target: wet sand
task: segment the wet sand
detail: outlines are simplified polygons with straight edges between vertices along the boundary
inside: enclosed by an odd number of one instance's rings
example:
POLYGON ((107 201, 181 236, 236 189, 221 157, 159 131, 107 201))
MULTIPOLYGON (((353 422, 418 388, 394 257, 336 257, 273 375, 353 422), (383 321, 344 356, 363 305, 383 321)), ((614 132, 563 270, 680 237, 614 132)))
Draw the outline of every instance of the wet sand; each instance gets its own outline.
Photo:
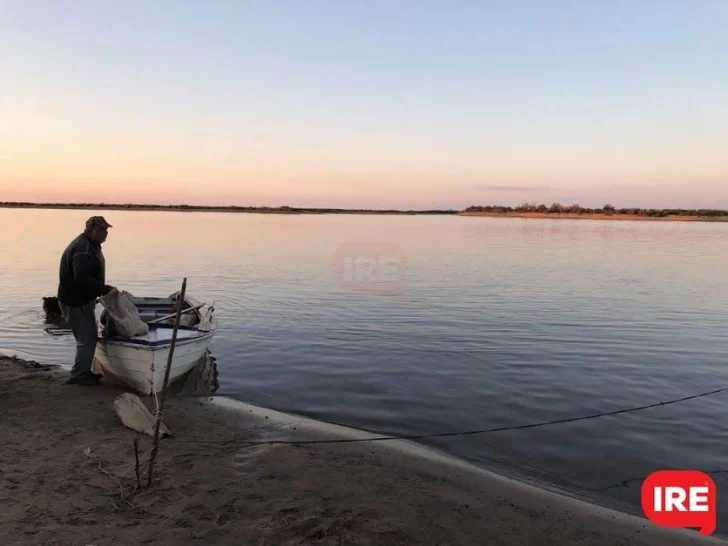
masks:
MULTIPOLYGON (((173 397, 167 401, 164 421, 175 436, 162 440, 153 487, 136 490, 133 439, 138 437, 142 456, 149 450, 151 439, 123 427, 112 409, 113 400, 124 390, 114 386, 90 387, 64 385, 65 371, 38 367, 23 360, 0 358, 0 545, 220 544, 433 545, 653 545, 724 544, 719 540, 700 537, 694 531, 661 529, 642 519, 611 511, 513 481, 418 448, 403 449, 397 442, 339 444, 246 446, 245 441, 290 438, 341 438, 344 431, 270 411, 223 400, 211 404, 209 399, 173 397)), ((345 436, 365 434, 349 430, 345 436)), ((151 409, 154 401, 142 398, 151 409)))

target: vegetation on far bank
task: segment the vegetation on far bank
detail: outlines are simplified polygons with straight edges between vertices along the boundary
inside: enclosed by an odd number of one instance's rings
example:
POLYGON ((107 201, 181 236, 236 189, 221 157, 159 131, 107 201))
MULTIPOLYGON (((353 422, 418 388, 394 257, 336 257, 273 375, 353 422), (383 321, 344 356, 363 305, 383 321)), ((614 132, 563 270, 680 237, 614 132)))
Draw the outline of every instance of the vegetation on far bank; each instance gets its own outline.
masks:
POLYGON ((728 217, 728 210, 708 209, 657 209, 635 208, 617 208, 612 205, 608 204, 601 208, 594 208, 582 207, 576 204, 566 206, 556 203, 550 205, 525 203, 517 207, 499 206, 471 206, 464 210, 465 213, 490 213, 494 214, 521 213, 556 214, 554 215, 567 214, 592 215, 597 214, 612 216, 617 215, 624 215, 650 217, 684 216, 689 217, 728 217))
POLYGON ((470 214, 505 214, 586 215, 629 216, 660 218, 669 217, 689 217, 728 218, 728 210, 710 209, 673 209, 617 208, 609 204, 599 208, 583 207, 577 204, 565 205, 554 203, 550 206, 544 204, 526 203, 516 207, 496 205, 480 206, 471 206, 461 211, 450 209, 402 210, 394 209, 301 208, 286 206, 273 207, 265 206, 235 206, 180 205, 136 204, 81 203, 42 203, 20 202, 0 202, 0 208, 86 209, 107 210, 215 212, 237 212, 291 214, 373 214, 452 215, 461 213, 470 214))
POLYGON ((20 202, 0 202, 0 207, 11 208, 37 208, 60 209, 93 209, 153 211, 230 212, 274 213, 285 214, 456 214, 460 211, 451 209, 447 210, 434 209, 428 210, 367 209, 314 208, 301 208, 286 206, 273 207, 265 206, 238 206, 234 205, 224 206, 192 205, 129 204, 85 203, 42 203, 20 202))

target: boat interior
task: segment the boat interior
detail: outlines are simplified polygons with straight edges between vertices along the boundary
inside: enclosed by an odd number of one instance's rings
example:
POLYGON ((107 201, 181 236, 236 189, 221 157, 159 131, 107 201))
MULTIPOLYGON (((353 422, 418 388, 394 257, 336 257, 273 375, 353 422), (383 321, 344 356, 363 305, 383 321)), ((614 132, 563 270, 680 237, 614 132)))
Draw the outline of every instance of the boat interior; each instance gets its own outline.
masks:
MULTIPOLYGON (((159 325, 173 325, 175 316, 177 309, 178 293, 165 298, 161 297, 133 297, 133 301, 139 312, 141 319, 148 324, 151 322, 150 326, 159 325)), ((192 327, 200 323, 201 318, 199 308, 195 309, 195 305, 186 299, 182 306, 183 313, 180 320, 180 326, 192 327)))
MULTIPOLYGON (((175 293, 168 297, 131 297, 138 311, 141 320, 149 325, 149 339, 165 338, 164 330, 169 330, 170 336, 176 313, 179 294, 175 293)), ((186 298, 182 306, 182 314, 180 318, 180 330, 188 330, 195 331, 202 321, 201 305, 186 298)), ((102 337, 116 337, 116 332, 113 321, 105 310, 101 313, 100 322, 103 328, 102 337)))
MULTIPOLYGON (((179 293, 175 293, 167 297, 133 297, 132 299, 139 313, 140 319, 149 325, 151 338, 164 338, 168 335, 164 330, 173 328, 179 293)), ((192 300, 185 298, 182 308, 183 312, 180 319, 180 330, 196 330, 200 327, 203 331, 207 331, 206 325, 201 323, 208 321, 213 309, 210 305, 207 309, 207 317, 201 315, 205 310, 202 305, 192 300)), ((46 315, 46 323, 52 323, 58 316, 62 320, 60 308, 56 297, 45 297, 43 301, 43 308, 46 315)), ((106 310, 103 310, 99 318, 103 337, 114 337, 116 333, 114 325, 106 310)), ((57 331, 64 333, 68 328, 65 324, 50 328, 46 328, 47 332, 59 335, 57 331)))

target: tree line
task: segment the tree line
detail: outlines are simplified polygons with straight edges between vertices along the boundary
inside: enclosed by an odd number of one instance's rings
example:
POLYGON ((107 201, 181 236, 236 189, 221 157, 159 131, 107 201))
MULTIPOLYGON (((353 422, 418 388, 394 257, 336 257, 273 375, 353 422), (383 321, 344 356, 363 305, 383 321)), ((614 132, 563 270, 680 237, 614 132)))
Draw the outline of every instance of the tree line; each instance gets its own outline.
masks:
POLYGON ((583 207, 577 204, 565 205, 554 203, 549 207, 544 204, 524 203, 518 207, 502 206, 470 206, 463 212, 508 213, 530 213, 561 214, 565 213, 576 214, 628 215, 654 217, 681 216, 721 217, 728 216, 728 210, 708 209, 662 209, 630 208, 617 208, 609 203, 600 208, 593 208, 583 207))
POLYGON ((43 203, 21 202, 0 202, 0 208, 34 208, 57 209, 78 209, 156 211, 171 211, 208 212, 212 211, 219 212, 244 212, 298 214, 343 214, 348 213, 369 214, 456 214, 458 211, 452 209, 446 210, 435 209, 425 210, 370 209, 311 208, 300 208, 288 206, 249 206, 227 205, 222 206, 210 205, 197 205, 175 204, 166 205, 156 204, 120 204, 98 203, 43 203))
MULTIPOLYGON (((408 210, 386 209, 301 208, 286 206, 240 206, 236 205, 218 206, 195 205, 125 204, 91 203, 43 203, 21 202, 0 202, 0 207, 10 208, 88 209, 198 211, 245 212, 303 214, 422 214, 458 214, 457 210, 450 209, 408 210)), ((550 206, 527 202, 515 207, 495 205, 483 206, 471 206, 461 211, 468 213, 509 213, 584 214, 624 215, 655 217, 677 216, 728 217, 728 210, 710 209, 673 209, 617 208, 609 203, 600 208, 583 207, 577 204, 565 205, 554 203, 550 206)))

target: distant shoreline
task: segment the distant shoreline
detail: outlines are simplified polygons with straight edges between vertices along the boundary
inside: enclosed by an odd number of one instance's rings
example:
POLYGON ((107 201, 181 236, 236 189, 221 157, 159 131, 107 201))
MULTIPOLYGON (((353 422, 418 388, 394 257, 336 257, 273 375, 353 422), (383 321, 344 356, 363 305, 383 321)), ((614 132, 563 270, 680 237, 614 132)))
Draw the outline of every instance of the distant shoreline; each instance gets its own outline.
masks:
POLYGON ((582 220, 605 220, 628 221, 676 221, 699 222, 728 222, 728 216, 696 216, 680 215, 652 216, 629 214, 621 214, 617 213, 611 214, 603 214, 587 213, 583 214, 575 213, 544 213, 522 212, 459 212, 458 216, 473 216, 503 218, 551 219, 582 220))
POLYGON ((154 205, 132 204, 74 204, 52 203, 0 203, 0 208, 43 209, 100 210, 143 211, 190 212, 217 212, 240 213, 287 214, 372 214, 395 215, 455 215, 460 212, 456 210, 434 210, 356 209, 322 208, 301 208, 284 206, 280 207, 211 206, 195 205, 154 205))
POLYGON ((651 210, 640 213, 631 212, 639 209, 606 210, 596 209, 586 209, 581 212, 565 212, 547 211, 543 212, 514 210, 509 207, 483 207, 490 210, 474 210, 482 207, 471 207, 464 210, 440 209, 418 210, 317 208, 313 207, 301 208, 285 206, 275 207, 232 206, 123 204, 0 202, 0 208, 27 209, 94 210, 169 212, 207 212, 230 213, 275 214, 349 214, 372 215, 436 215, 473 216, 498 218, 551 219, 578 220, 603 220, 717 222, 728 222, 728 211, 707 211, 719 213, 710 215, 700 214, 706 211, 683 211, 679 209, 651 210))

